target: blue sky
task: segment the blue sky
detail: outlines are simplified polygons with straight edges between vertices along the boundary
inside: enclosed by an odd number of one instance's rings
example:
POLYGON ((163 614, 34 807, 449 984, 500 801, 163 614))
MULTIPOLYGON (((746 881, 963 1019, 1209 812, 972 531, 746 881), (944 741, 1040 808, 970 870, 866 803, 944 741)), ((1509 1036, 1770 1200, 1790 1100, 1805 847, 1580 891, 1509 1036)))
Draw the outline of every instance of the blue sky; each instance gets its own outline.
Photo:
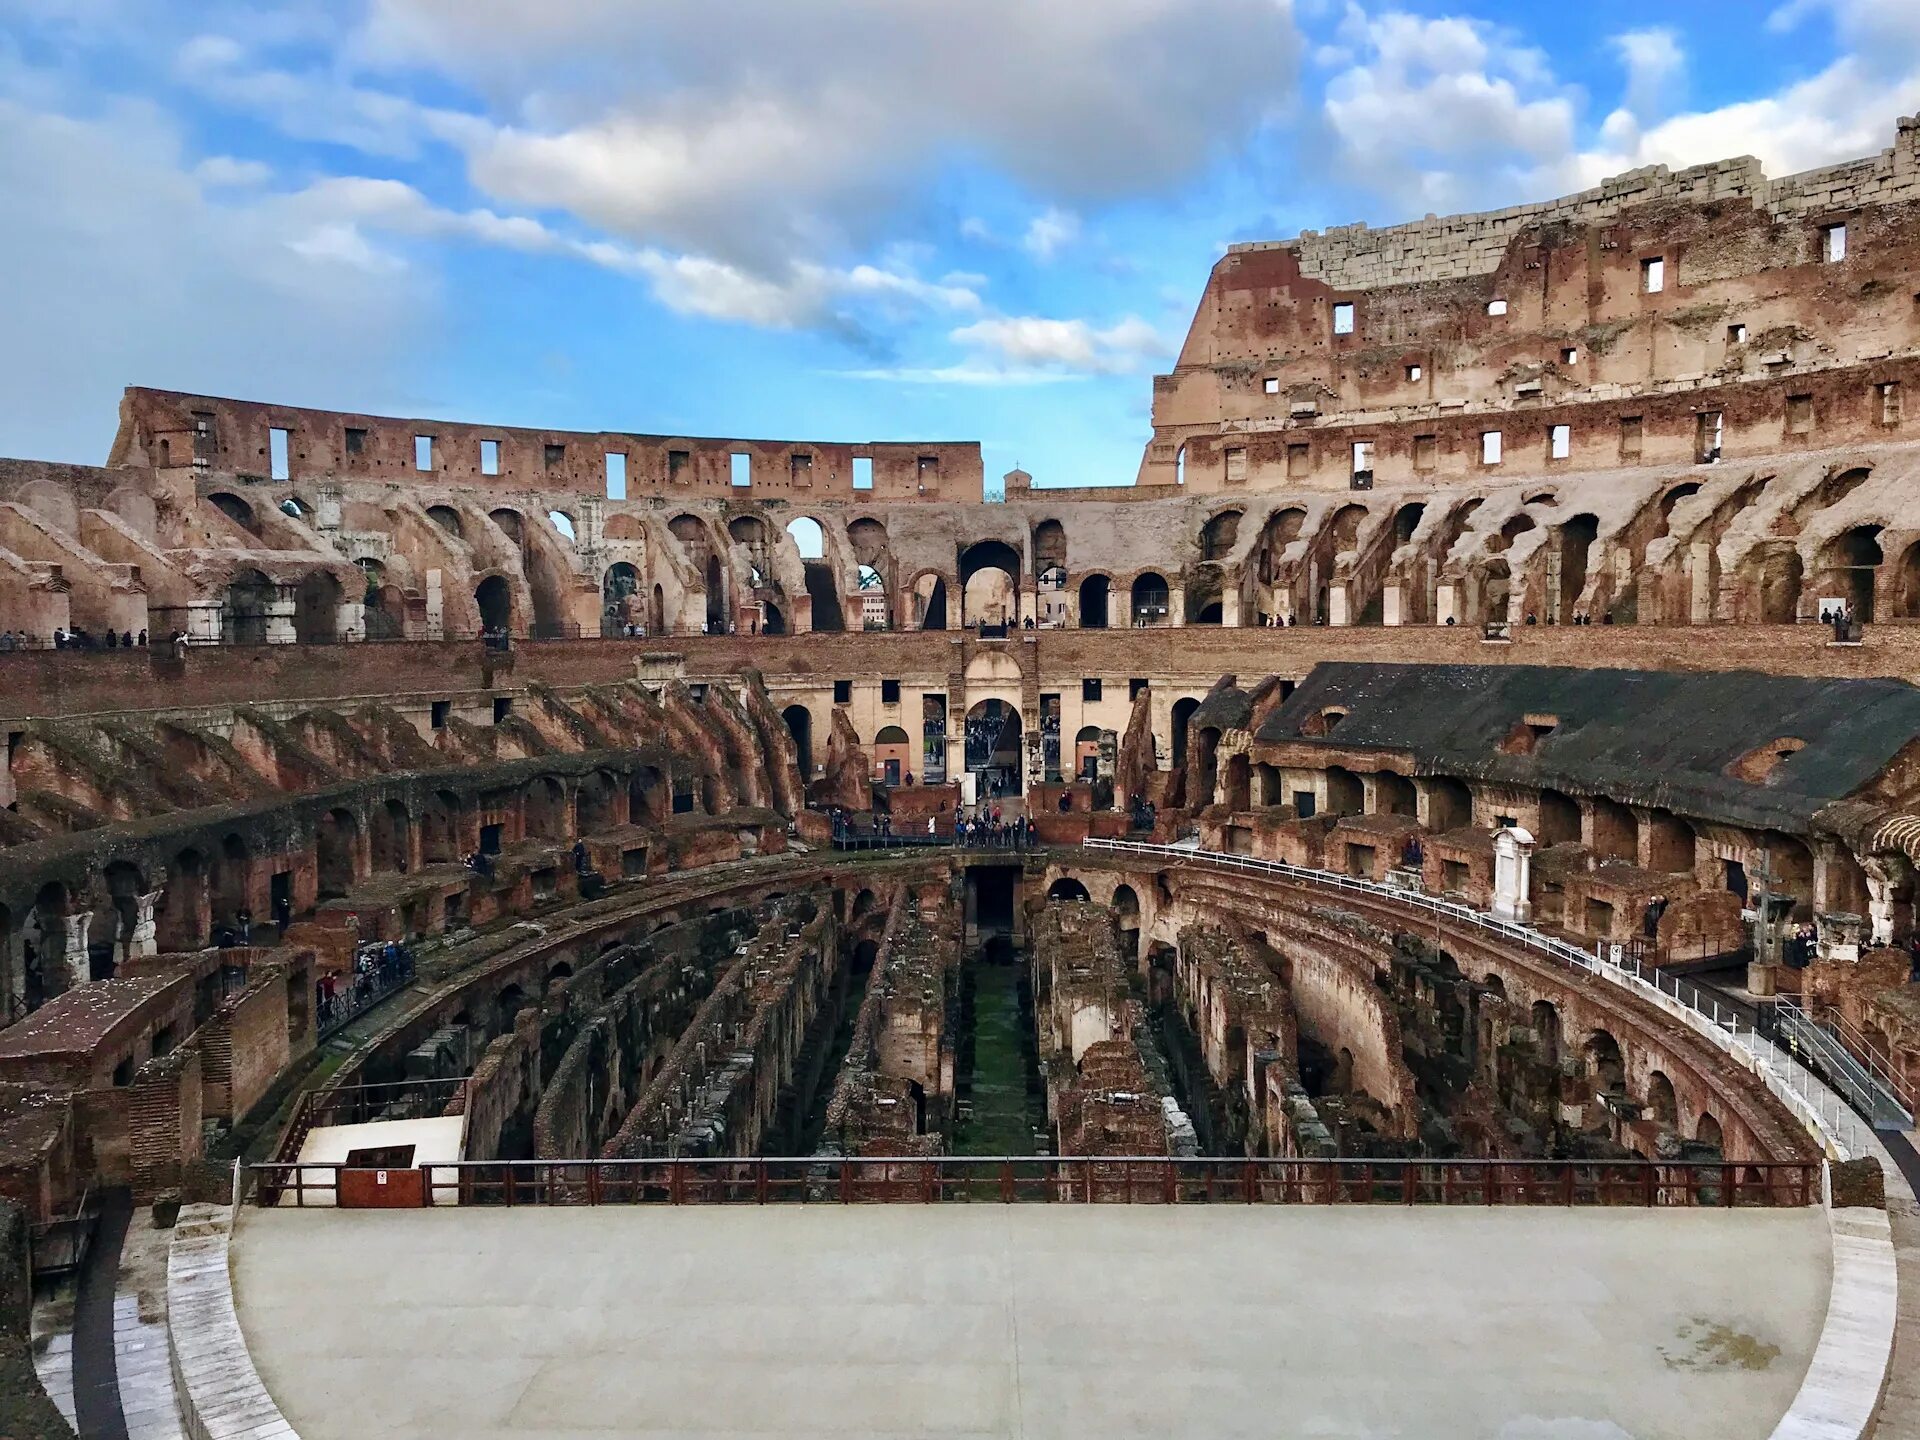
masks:
POLYGON ((982 440, 990 476, 1021 464, 1043 484, 1129 483, 1147 433, 1151 374, 1169 367, 1209 268, 1227 242, 1546 198, 1635 166, 1755 154, 1779 174, 1886 148, 1898 114, 1920 112, 1920 5, 1911 0, 1788 0, 1783 4, 1346 4, 1317 0, 341 0, 250 5, 218 0, 0 0, 0 448, 0 454, 98 463, 106 457, 120 388, 129 382, 334 408, 513 424, 773 438, 982 440))

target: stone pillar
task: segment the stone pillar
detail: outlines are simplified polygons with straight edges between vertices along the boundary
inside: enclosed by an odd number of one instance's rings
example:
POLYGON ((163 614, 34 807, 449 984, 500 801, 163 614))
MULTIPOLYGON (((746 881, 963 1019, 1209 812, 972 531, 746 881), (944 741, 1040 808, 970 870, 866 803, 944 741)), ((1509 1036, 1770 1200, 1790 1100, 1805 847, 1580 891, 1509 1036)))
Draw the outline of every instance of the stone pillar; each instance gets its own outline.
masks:
POLYGON ((1403 588, 1400 581, 1388 581, 1382 592, 1382 604, 1383 624, 1390 626, 1398 626, 1402 624, 1403 596, 1403 588))
POLYGON ((1495 918, 1522 924, 1531 923, 1530 887, 1530 857, 1534 842, 1531 833, 1518 827, 1504 827, 1494 835, 1493 845, 1495 858, 1492 913, 1495 918))
POLYGON ((1021 628, 1029 619, 1038 624, 1039 614, 1037 589, 1031 585, 1022 585, 1018 594, 1018 612, 1014 628, 1021 628))
POLYGON ((1689 548, 1690 612, 1689 621, 1693 624, 1705 624, 1711 622, 1713 596, 1711 583, 1712 553, 1712 542, 1696 541, 1689 548))
POLYGON ((1349 611, 1348 588, 1347 582, 1337 580, 1330 583, 1328 590, 1328 611, 1326 619, 1329 626, 1347 626, 1352 623, 1349 611))
POLYGON ((364 601, 342 601, 336 609, 336 638, 342 641, 356 642, 365 640, 366 634, 364 601))
POLYGON ((1222 626, 1227 627, 1238 627, 1242 624, 1241 611, 1241 594, 1237 587, 1231 586, 1223 590, 1222 601, 1222 626))
POLYGON ((1881 855, 1869 857, 1863 864, 1868 896, 1868 943, 1875 948, 1894 944, 1895 905, 1895 891, 1905 877, 1907 867, 1901 858, 1881 855))
POLYGON ((295 644, 298 638, 294 623, 296 602, 289 587, 281 587, 276 593, 276 598, 265 604, 265 638, 267 644, 295 644))
POLYGON ((1183 586, 1170 583, 1168 594, 1168 623, 1173 626, 1180 627, 1185 625, 1185 599, 1183 586))
POLYGON ((126 941, 126 954, 130 957, 150 956, 158 953, 155 909, 164 892, 157 890, 135 896, 135 915, 133 927, 126 941))
POLYGON ((64 918, 63 956, 68 966, 70 986, 77 988, 91 981, 88 951, 88 933, 92 911, 67 914, 64 918))
MULTIPOLYGON (((218 599, 193 601, 189 603, 184 627, 190 644, 219 644, 223 638, 223 602, 218 599)), ((170 635, 155 633, 149 636, 151 646, 164 646, 170 635)))
POLYGON ((438 568, 430 568, 425 573, 426 638, 432 640, 442 639, 444 635, 444 602, 443 571, 438 568))
POLYGON ((314 527, 323 532, 337 532, 341 526, 341 514, 342 493, 338 483, 327 483, 319 486, 316 493, 316 505, 313 521, 314 527))
POLYGON ((1461 606, 1460 584, 1456 579, 1439 582, 1436 591, 1435 623, 1444 626, 1450 621, 1457 624, 1460 620, 1461 606))

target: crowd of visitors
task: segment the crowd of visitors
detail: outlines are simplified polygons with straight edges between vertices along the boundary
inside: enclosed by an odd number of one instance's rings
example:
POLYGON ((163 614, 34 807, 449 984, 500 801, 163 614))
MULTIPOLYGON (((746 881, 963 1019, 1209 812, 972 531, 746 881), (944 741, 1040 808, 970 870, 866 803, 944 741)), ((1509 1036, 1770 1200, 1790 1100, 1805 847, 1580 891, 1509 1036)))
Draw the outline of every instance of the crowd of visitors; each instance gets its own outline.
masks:
POLYGON ((400 941, 387 942, 360 946, 355 954, 351 971, 344 973, 329 972, 316 980, 316 1006, 319 1025, 323 1030, 344 1020, 411 979, 414 971, 414 957, 410 947, 400 941))
POLYGON ((98 635, 82 626, 56 627, 49 641, 24 630, 0 630, 0 653, 41 648, 84 651, 146 648, 150 640, 145 629, 138 631, 108 629, 98 635))

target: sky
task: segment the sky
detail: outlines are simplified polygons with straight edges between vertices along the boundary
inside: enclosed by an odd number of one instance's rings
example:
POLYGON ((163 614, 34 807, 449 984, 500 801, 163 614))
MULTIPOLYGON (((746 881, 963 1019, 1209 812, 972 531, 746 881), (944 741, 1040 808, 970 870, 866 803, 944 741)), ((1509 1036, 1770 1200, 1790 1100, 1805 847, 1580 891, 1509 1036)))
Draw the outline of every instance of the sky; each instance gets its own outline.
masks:
POLYGON ((1371 5, 1323 0, 660 0, 0 0, 0 455, 101 464, 123 386, 134 384, 379 414, 555 428, 798 440, 980 440, 990 477, 1021 466, 1041 485, 1130 484, 1150 427, 1151 375, 1169 370, 1211 267, 1229 243, 1549 198, 1634 167, 1756 155, 1777 175, 1886 149, 1898 115, 1920 112, 1920 4, 1913 0, 1615 0, 1599 7, 1496 0, 1371 5))

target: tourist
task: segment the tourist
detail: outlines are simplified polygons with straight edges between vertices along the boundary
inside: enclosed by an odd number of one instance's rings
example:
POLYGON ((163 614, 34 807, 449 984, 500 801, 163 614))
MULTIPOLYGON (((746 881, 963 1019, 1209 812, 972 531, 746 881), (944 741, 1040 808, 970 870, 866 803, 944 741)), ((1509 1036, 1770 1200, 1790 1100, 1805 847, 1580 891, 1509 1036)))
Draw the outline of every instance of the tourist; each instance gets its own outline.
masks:
POLYGON ((242 907, 235 916, 239 930, 240 945, 251 945, 251 935, 252 917, 249 909, 242 907))

